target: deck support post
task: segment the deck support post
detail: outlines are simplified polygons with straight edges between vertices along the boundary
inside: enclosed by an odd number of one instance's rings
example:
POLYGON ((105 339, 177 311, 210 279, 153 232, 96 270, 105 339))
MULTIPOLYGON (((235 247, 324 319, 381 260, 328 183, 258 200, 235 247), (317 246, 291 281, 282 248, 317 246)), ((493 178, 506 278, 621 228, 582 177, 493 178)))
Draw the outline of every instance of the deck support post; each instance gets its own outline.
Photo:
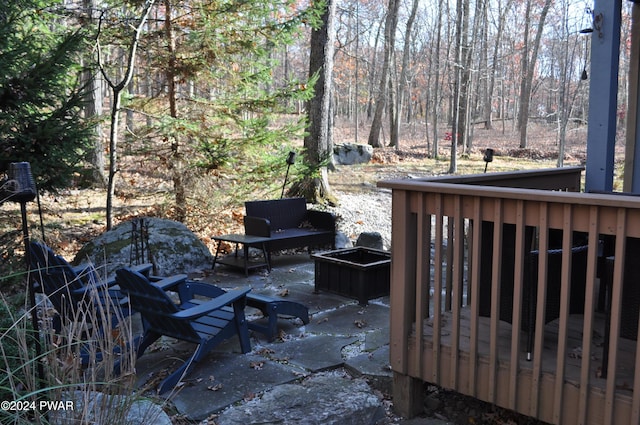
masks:
POLYGON ((634 3, 632 7, 631 29, 630 34, 631 42, 629 66, 628 106, 627 111, 627 119, 625 153, 624 158, 625 163, 624 168, 624 178, 623 191, 627 192, 640 193, 640 110, 639 106, 640 96, 640 26, 640 4, 634 3))
POLYGON ((393 376, 393 403, 396 413, 407 419, 411 418, 423 412, 423 381, 413 377, 399 373, 394 371, 393 376))
MULTIPOLYGON (((591 33, 591 44, 590 81, 585 187, 585 191, 612 191, 613 185, 615 144, 617 125, 617 104, 619 65, 620 35, 622 0, 595 0, 593 14, 593 33, 591 33)), ((625 169, 625 180, 628 172, 633 171, 625 169)))

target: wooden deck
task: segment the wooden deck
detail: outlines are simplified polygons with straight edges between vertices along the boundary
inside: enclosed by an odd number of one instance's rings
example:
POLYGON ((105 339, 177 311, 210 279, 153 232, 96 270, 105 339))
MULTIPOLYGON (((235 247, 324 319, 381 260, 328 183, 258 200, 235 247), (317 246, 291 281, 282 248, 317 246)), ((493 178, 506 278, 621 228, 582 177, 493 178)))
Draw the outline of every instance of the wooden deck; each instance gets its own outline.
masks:
MULTIPOLYGON (((582 315, 571 315, 568 320, 567 345, 564 378, 569 392, 579 389, 582 370, 582 331, 584 323, 582 315)), ((600 331, 594 331, 591 348, 590 375, 590 399, 594 406, 590 416, 594 423, 602 422, 602 408, 595 408, 603 403, 606 386, 606 380, 602 378, 602 366, 604 334, 600 331)), ((617 391, 616 397, 624 404, 630 405, 633 392, 636 349, 636 341, 620 338, 618 361, 615 383, 617 391)), ((544 340, 540 364, 541 368, 542 380, 552 384, 557 373, 559 320, 548 323, 544 328, 544 340)), ((447 361, 440 370, 440 385, 449 389, 459 390, 464 386, 470 394, 475 392, 475 397, 492 403, 492 398, 488 392, 487 380, 482 378, 477 380, 475 390, 469 387, 470 383, 465 377, 465 373, 459 373, 458 385, 447 385, 453 377, 447 371, 454 366, 447 361)), ((459 363, 457 366, 460 371, 468 371, 472 368, 468 361, 471 355, 470 309, 462 308, 460 316, 460 326, 458 350, 459 363)), ((511 367, 512 335, 512 324, 505 322, 499 322, 497 349, 500 376, 505 378, 511 367)), ((489 318, 480 317, 478 321, 479 326, 477 347, 478 361, 482 368, 488 368, 491 352, 490 328, 491 322, 489 318)), ((453 328, 454 320, 451 312, 446 312, 441 315, 440 350, 441 359, 451 359, 453 328)), ((517 370, 520 377, 526 382, 532 379, 536 362, 526 360, 525 347, 523 343, 526 339, 525 331, 521 331, 517 370)), ((424 319, 423 324, 423 352, 434 353, 433 319, 424 319)), ((605 314, 594 314, 594 329, 605 330, 605 314)), ((432 377, 427 370, 431 359, 428 355, 422 372, 423 380, 430 382, 432 377)), ((408 340, 410 346, 416 346, 415 325, 408 340)), ((552 418, 544 416, 544 410, 550 413, 551 409, 542 409, 541 420, 552 422, 552 418)), ((494 403, 506 407, 509 403, 507 399, 502 400, 498 399, 494 403)), ((497 385, 508 385, 507 381, 497 385)))
MULTIPOLYGON (((524 331, 520 332, 520 354, 517 367, 517 384, 514 392, 497 391, 492 395, 491 376, 491 318, 480 317, 476 350, 477 375, 474 394, 470 374, 473 370, 470 327, 470 309, 462 308, 460 318, 460 330, 456 357, 451 354, 454 317, 450 312, 442 314, 439 350, 434 347, 433 320, 427 319, 423 321, 422 354, 422 364, 409 369, 412 376, 421 376, 422 381, 431 382, 437 381, 440 386, 463 393, 488 402, 536 417, 545 422, 553 423, 554 389, 558 367, 558 341, 559 321, 550 322, 544 328, 544 339, 541 362, 526 360, 525 345, 526 336, 524 331), (539 372, 540 388, 537 402, 531 392, 539 384, 532 382, 539 372), (437 363, 436 356, 440 358, 439 370, 432 370, 437 363), (453 370, 458 378, 454 378, 453 370)), ((572 411, 578 402, 582 372, 582 343, 583 316, 569 316, 567 338, 568 351, 564 357, 564 404, 562 417, 576 417, 572 411)), ((627 425, 630 414, 633 392, 636 351, 636 341, 620 339, 618 345, 618 360, 615 384, 616 389, 614 423, 627 425)), ((594 331, 591 351, 588 419, 590 424, 604 424, 606 380, 602 378, 602 355, 604 337, 602 333, 594 331)), ((509 388, 511 377, 512 324, 499 321, 497 355, 496 388, 509 388)), ((414 326, 408 339, 409 357, 413 357, 417 339, 414 326)), ((595 314, 594 329, 604 329, 605 319, 604 314, 595 314)), ((575 423, 565 420, 562 424, 575 423)))
POLYGON ((626 265, 637 262, 635 252, 640 243, 640 197, 580 193, 580 170, 576 168, 447 178, 398 180, 378 184, 393 191, 392 230, 390 362, 394 375, 394 407, 407 418, 422 410, 422 382, 429 382, 553 424, 572 425, 593 425, 640 424, 640 344, 637 340, 640 300, 635 278, 629 278, 626 265), (601 286, 604 275, 610 283, 603 286, 611 305, 604 316, 601 286), (527 361, 526 345, 528 332, 532 335, 531 361, 527 361), (523 324, 531 324, 527 332, 520 331, 523 324), (632 335, 632 340, 617 337, 626 334, 632 335), (603 363, 609 373, 603 374, 603 363), (606 335, 612 336, 606 345, 606 335))

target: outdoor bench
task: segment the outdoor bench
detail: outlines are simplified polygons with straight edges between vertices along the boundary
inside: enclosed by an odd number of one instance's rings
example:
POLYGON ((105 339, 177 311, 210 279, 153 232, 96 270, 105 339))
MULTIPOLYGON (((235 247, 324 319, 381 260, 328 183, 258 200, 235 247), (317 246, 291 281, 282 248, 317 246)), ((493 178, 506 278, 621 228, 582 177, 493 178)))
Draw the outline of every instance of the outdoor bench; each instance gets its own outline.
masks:
POLYGON ((304 247, 308 247, 310 253, 314 246, 330 246, 333 250, 335 246, 336 219, 333 213, 307 209, 306 198, 285 198, 273 200, 249 201, 245 203, 246 214, 244 220, 245 234, 260 237, 268 238, 265 244, 268 253, 281 250, 304 247))

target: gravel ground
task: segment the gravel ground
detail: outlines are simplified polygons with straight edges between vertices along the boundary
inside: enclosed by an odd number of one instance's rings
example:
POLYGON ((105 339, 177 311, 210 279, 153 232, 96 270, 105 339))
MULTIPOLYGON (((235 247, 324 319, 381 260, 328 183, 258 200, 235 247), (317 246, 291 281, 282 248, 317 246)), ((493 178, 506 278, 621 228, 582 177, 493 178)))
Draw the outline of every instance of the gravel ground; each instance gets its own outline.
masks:
POLYGON ((391 192, 384 189, 371 188, 360 192, 337 192, 335 193, 339 200, 339 206, 329 208, 336 214, 338 230, 346 235, 354 245, 360 233, 367 232, 376 232, 380 233, 383 239, 383 244, 385 249, 389 250, 391 246, 391 192))

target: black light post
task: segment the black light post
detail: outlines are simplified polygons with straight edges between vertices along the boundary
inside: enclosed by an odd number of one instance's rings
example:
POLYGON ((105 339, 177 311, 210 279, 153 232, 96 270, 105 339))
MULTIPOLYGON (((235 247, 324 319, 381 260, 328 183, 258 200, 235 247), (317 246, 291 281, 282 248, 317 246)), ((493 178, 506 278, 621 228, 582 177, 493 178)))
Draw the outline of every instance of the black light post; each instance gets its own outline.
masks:
MULTIPOLYGON (((25 259, 27 270, 30 270, 30 249, 29 244, 30 240, 27 219, 27 215, 26 204, 36 198, 37 192, 35 183, 31 171, 29 162, 19 162, 17 163, 11 163, 7 175, 7 179, 2 181, 0 187, 0 204, 8 201, 20 203, 22 224, 23 240, 25 248, 25 259)), ((35 336, 35 348, 37 359, 41 354, 41 348, 34 287, 32 278, 28 275, 28 294, 31 310, 31 317, 33 329, 35 336)), ((44 379, 44 373, 42 365, 38 360, 38 370, 41 380, 44 379)))
POLYGON ((285 187, 287 182, 288 175, 290 167, 295 163, 295 158, 296 154, 294 151, 290 151, 289 153, 286 161, 287 165, 287 169, 282 189, 281 198, 283 198, 284 194, 285 187))
POLYGON ((484 173, 486 173, 488 165, 488 163, 493 161, 494 150, 490 148, 487 148, 484 153, 484 155, 483 159, 485 162, 485 166, 484 173))

